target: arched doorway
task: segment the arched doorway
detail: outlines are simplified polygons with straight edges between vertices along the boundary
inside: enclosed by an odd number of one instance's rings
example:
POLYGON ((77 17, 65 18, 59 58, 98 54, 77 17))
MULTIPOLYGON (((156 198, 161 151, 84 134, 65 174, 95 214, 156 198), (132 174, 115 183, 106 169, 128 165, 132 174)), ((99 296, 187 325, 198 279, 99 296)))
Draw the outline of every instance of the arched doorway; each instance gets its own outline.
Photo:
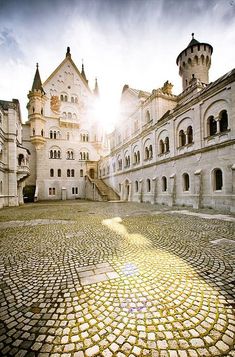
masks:
POLYGON ((130 199, 130 181, 127 179, 126 179, 123 184, 123 200, 125 201, 129 201, 130 199))
POLYGON ((95 172, 93 168, 92 167, 89 171, 89 175, 91 179, 94 179, 95 177, 95 172))

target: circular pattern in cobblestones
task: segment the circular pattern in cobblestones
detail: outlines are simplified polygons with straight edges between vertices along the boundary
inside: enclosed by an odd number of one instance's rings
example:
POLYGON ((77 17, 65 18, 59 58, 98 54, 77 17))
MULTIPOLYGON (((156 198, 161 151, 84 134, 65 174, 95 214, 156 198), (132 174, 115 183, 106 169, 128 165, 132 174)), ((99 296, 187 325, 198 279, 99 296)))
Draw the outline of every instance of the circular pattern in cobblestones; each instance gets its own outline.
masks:
MULTIPOLYGON (((0 329, 0 351, 3 356, 128 356, 234 356, 235 326, 235 309, 234 244, 234 223, 178 214, 174 215, 164 211, 156 212, 155 206, 133 204, 117 205, 93 203, 78 203, 72 205, 80 214, 69 213, 70 207, 62 204, 56 221, 43 221, 43 219, 55 219, 54 211, 40 216, 41 222, 31 220, 23 225, 10 224, 1 231, 0 292, 0 329), (230 244, 220 244, 212 243, 221 238, 230 244), (67 212, 71 219, 66 221, 67 212), (58 223, 58 216, 62 221, 58 223)), ((27 208, 32 219, 37 217, 37 208, 41 210, 40 204, 34 206, 34 214, 27 208)), ((10 211, 20 219, 19 211, 15 208, 10 211)))

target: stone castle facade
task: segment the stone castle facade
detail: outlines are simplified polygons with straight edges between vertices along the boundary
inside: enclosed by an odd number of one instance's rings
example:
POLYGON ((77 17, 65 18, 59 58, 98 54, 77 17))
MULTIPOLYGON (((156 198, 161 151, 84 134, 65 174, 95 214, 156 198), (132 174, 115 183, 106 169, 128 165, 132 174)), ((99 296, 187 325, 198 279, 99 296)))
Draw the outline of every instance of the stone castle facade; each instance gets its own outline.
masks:
MULTIPOLYGON (((22 140, 14 139, 15 146, 24 150, 24 159, 27 166, 29 159, 30 171, 22 179, 21 192, 26 179, 25 196, 29 192, 33 193, 33 200, 86 198, 100 200, 119 195, 122 200, 197 207, 211 207, 235 213, 235 69, 209 84, 209 71, 213 49, 210 44, 198 41, 193 37, 189 44, 179 55, 176 61, 182 81, 182 92, 177 96, 172 93, 172 84, 167 81, 162 88, 155 89, 150 93, 124 86, 122 92, 120 118, 118 125, 108 137, 110 147, 109 152, 104 144, 104 136, 96 119, 95 105, 98 100, 98 86, 96 81, 94 92, 90 90, 83 66, 80 72, 71 58, 70 49, 67 49, 66 57, 43 84, 37 67, 32 88, 28 95, 28 121, 23 126, 22 140)), ((15 195, 21 198, 15 200, 16 205, 22 202, 22 193, 15 191, 15 195)), ((14 157, 16 163, 20 155, 15 148, 14 157)))

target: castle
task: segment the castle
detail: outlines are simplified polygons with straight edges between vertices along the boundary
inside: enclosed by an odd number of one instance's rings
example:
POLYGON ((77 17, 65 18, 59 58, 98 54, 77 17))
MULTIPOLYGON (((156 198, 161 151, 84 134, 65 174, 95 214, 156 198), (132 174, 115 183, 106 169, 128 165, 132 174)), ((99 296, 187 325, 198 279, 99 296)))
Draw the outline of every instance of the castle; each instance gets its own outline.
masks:
MULTIPOLYGON (((32 88, 28 95, 28 121, 22 125, 23 133, 20 139, 14 134, 13 140, 18 149, 14 151, 15 159, 18 163, 15 173, 20 169, 19 160, 20 150, 26 150, 22 153, 25 175, 20 180, 16 178, 15 200, 2 200, 2 196, 8 194, 6 180, 10 182, 13 178, 1 162, 0 181, 0 206, 22 203, 22 188, 25 184, 24 195, 31 186, 33 190, 34 200, 82 198, 96 200, 120 199, 126 201, 147 202, 165 204, 169 206, 180 205, 197 208, 210 207, 235 213, 235 69, 209 84, 209 71, 213 49, 210 44, 197 41, 193 34, 190 43, 178 56, 176 61, 182 81, 182 93, 176 96, 172 92, 172 84, 166 81, 162 88, 154 89, 151 93, 131 88, 127 85, 123 87, 120 106, 121 110, 118 125, 108 137, 109 151, 105 145, 104 136, 96 120, 95 107, 98 96, 98 86, 97 81, 93 93, 89 88, 84 69, 80 72, 72 60, 69 47, 63 61, 42 85, 37 67, 32 88), (29 162, 30 176, 28 170, 29 162)), ((0 101, 0 106, 7 120, 8 113, 4 109, 0 101)))

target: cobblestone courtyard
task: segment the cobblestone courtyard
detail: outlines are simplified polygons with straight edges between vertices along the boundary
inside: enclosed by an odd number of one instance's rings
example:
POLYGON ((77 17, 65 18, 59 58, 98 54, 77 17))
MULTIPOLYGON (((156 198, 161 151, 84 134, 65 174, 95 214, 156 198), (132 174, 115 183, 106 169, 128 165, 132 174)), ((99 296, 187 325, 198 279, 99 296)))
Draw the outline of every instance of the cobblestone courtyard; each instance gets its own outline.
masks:
POLYGON ((48 356, 78 357, 87 356, 167 356, 171 357, 204 356, 235 356, 235 236, 235 218, 202 214, 196 214, 181 210, 174 212, 169 208, 145 204, 123 203, 67 202, 29 204, 18 208, 6 208, 0 212, 0 356, 48 356))

